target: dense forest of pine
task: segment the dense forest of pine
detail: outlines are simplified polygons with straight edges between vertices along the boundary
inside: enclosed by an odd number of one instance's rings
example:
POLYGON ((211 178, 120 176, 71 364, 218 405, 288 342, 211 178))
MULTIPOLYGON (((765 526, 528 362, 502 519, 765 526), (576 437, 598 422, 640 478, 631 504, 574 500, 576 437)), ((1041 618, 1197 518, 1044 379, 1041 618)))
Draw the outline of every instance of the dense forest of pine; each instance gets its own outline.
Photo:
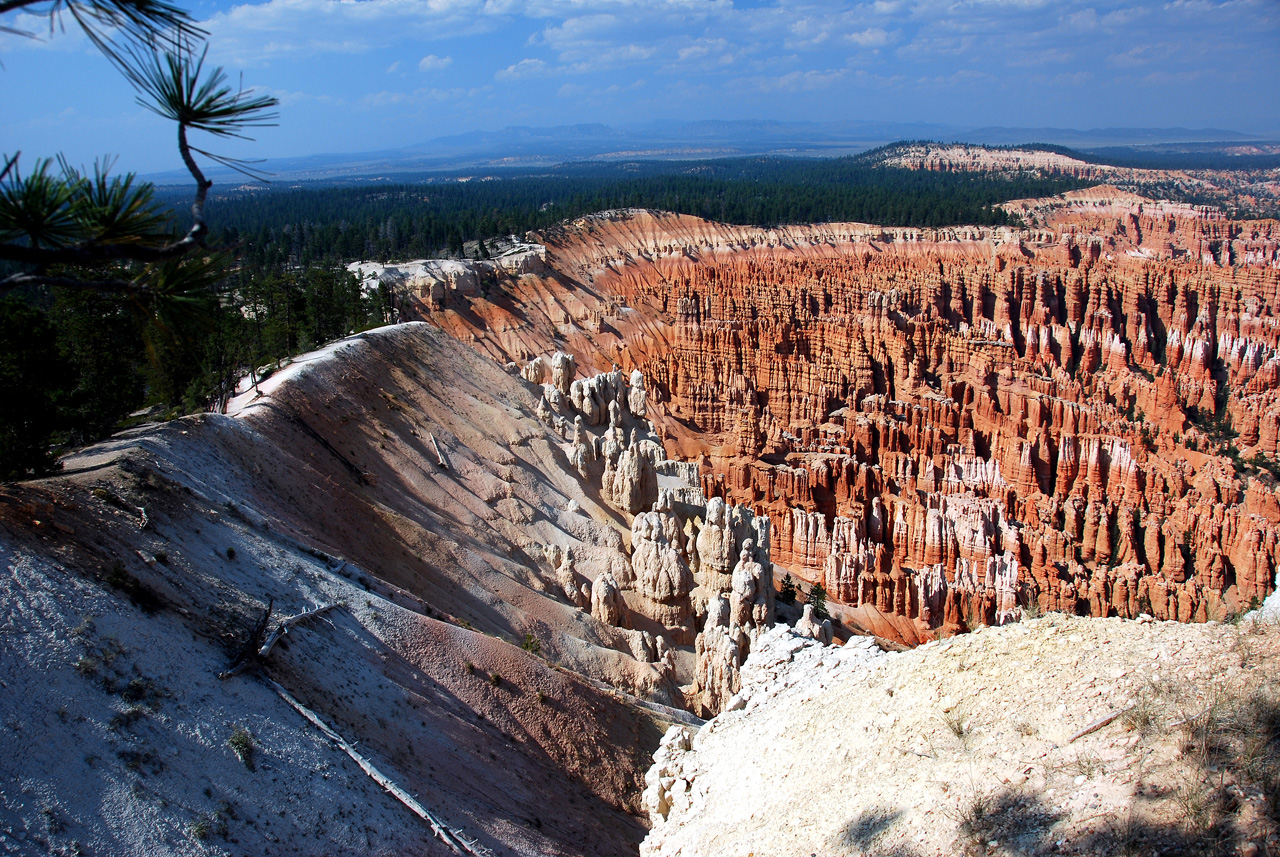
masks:
POLYGON ((432 177, 414 182, 297 186, 286 189, 241 189, 213 194, 214 216, 227 242, 241 242, 247 267, 268 271, 284 265, 311 265, 318 261, 386 260, 461 255, 465 243, 536 230, 595 211, 633 207, 662 209, 740 225, 769 226, 788 223, 854 221, 896 226, 934 227, 961 224, 1001 225, 1010 223, 1009 214, 994 206, 1010 199, 1050 195, 1087 184, 1070 178, 998 177, 969 174, 946 174, 877 167, 860 158, 818 159, 743 158, 714 161, 570 165, 537 174, 519 173, 432 177))
MULTIPOLYGON (((245 374, 267 371, 284 359, 349 334, 394 320, 390 297, 384 290, 366 295, 344 265, 358 259, 389 260, 485 253, 485 240, 542 228, 594 211, 625 207, 664 209, 737 224, 762 225, 822 221, 859 221, 910 226, 1008 223, 1008 215, 994 205, 1007 199, 1048 195, 1081 186, 1078 181, 1056 178, 1002 178, 883 169, 858 159, 814 160, 750 158, 701 162, 652 162, 570 165, 538 173, 421 177, 415 181, 214 191, 207 209, 215 243, 226 247, 224 280, 218 291, 150 304, 133 297, 84 289, 27 288, 0 301, 0 480, 49 472, 58 452, 97 440, 130 421, 168 417, 222 404, 245 374)), ((157 192, 157 197, 178 211, 189 204, 190 189, 157 192)), ((80 275, 101 279, 130 275, 127 269, 105 269, 80 275)))

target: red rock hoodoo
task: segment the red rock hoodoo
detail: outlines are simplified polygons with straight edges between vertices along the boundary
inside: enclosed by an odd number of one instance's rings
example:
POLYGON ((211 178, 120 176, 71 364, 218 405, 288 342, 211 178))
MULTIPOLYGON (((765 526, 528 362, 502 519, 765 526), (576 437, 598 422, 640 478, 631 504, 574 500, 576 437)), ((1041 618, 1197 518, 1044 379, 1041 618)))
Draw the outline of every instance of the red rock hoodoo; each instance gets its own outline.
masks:
POLYGON ((575 354, 580 372, 617 366, 644 372, 649 412, 671 456, 700 463, 704 491, 771 516, 774 572, 824 584, 843 620, 908 643, 1008 619, 1026 610, 1200 621, 1226 616, 1271 592, 1280 560, 1280 497, 1273 474, 1280 448, 1280 223, 1231 221, 1208 211, 1096 189, 1039 209, 1044 226, 1026 230, 971 228, 912 230, 839 223, 768 230, 724 226, 688 217, 641 210, 586 217, 538 237, 546 255, 513 273, 495 266, 473 294, 417 289, 405 306, 499 359, 526 361, 562 349, 575 354))

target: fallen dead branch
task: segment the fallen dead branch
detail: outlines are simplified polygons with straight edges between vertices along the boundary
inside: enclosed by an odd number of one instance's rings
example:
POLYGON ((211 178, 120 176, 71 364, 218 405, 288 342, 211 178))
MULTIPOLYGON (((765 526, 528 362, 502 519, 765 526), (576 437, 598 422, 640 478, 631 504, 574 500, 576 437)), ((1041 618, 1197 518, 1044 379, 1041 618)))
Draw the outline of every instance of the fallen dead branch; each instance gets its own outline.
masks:
POLYGON ((297 614, 282 621, 262 645, 258 651, 257 656, 260 661, 269 655, 272 648, 293 626, 302 621, 322 614, 341 605, 336 602, 319 607, 315 609, 297 614))
POLYGON ((1071 736, 1066 743, 1070 744, 1081 738, 1090 734, 1108 725, 1132 709, 1133 705, 1111 713, 1091 723, 1071 736))
POLYGON ((461 832, 451 828, 406 791, 384 774, 365 756, 330 727, 313 711, 302 704, 275 680, 267 680, 281 698, 343 750, 365 773, 385 790, 427 823, 436 837, 456 854, 469 854, 478 857, 490 857, 491 853, 474 839, 468 841, 461 832))

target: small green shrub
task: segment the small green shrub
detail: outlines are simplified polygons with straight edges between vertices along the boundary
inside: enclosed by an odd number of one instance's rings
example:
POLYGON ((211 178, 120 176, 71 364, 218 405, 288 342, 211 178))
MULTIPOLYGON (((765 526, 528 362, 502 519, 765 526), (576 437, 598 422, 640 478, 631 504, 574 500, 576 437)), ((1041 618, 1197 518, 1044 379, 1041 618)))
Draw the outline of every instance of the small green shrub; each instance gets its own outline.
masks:
POLYGON ((60 833, 65 830, 65 823, 58 816, 53 806, 45 806, 40 811, 44 821, 45 827, 47 832, 52 835, 60 833))
POLYGON ((126 768, 137 773, 142 774, 149 772, 153 774, 159 774, 164 768, 164 763, 150 750, 137 750, 129 748, 116 752, 116 754, 126 768))
POLYGON ((255 768, 254 760, 255 746, 252 734, 242 727, 237 727, 228 740, 228 745, 244 765, 252 772, 255 768))
POLYGON ((217 812, 202 814, 192 821, 188 827, 188 833, 191 838, 199 842, 204 842, 216 835, 225 837, 227 830, 225 822, 217 812))
POLYGON ((520 644, 522 649, 532 654, 537 655, 541 654, 541 645, 539 640, 531 633, 526 633, 523 642, 520 644))
POLYGON ((944 712, 941 717, 950 732, 959 740, 964 741, 968 732, 967 723, 962 713, 954 710, 950 712, 944 712))
POLYGON ((139 720, 145 717, 147 713, 143 708, 136 706, 132 706, 113 715, 108 724, 108 728, 112 731, 120 731, 130 727, 139 720))
POLYGON ((127 702, 136 703, 153 701, 161 695, 151 680, 143 678, 133 678, 120 692, 121 698, 127 702))
POLYGON ((128 597, 131 602, 145 613, 151 614, 164 605, 160 598, 152 590, 131 574, 127 570, 122 562, 116 561, 105 575, 105 582, 114 589, 118 590, 128 597))

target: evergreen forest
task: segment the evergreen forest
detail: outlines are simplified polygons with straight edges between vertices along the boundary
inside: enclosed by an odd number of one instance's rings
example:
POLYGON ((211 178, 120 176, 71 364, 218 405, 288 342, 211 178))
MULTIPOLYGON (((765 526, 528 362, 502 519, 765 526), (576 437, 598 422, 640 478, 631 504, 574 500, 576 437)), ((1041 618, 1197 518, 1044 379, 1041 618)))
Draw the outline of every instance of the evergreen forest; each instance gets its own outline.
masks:
POLYGON ((935 173, 877 166, 860 157, 833 159, 787 159, 758 157, 695 162, 627 162, 612 164, 573 164, 538 173, 493 173, 423 177, 417 181, 298 185, 277 189, 239 189, 213 194, 219 224, 228 243, 243 242, 245 264, 255 270, 333 261, 460 257, 467 243, 537 230, 592 212, 623 208, 654 208, 738 225, 771 226, 796 223, 849 221, 912 227, 1012 224, 1010 216, 996 205, 1011 199, 1050 195, 1088 185, 1075 179, 1049 176, 1003 177, 966 173, 935 173))

